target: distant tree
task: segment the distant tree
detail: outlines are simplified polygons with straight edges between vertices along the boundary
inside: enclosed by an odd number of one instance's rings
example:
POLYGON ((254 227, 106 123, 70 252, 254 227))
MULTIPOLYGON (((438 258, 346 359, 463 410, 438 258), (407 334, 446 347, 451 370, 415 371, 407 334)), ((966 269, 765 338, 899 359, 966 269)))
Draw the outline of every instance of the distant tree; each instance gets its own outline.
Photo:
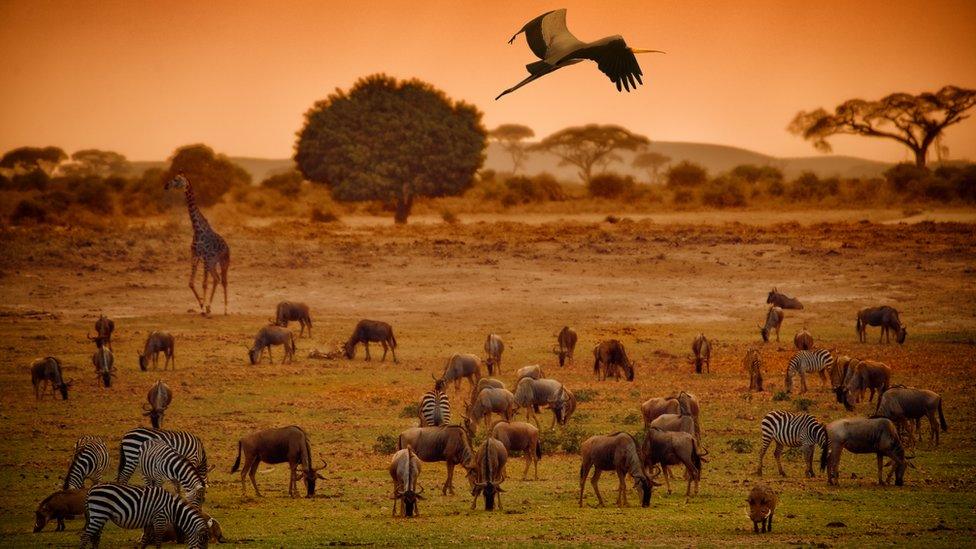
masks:
POLYGON ((524 140, 529 139, 535 136, 534 130, 526 126, 517 124, 503 124, 490 131, 488 135, 490 139, 499 143, 506 152, 511 156, 513 164, 512 174, 515 175, 522 166, 525 158, 528 153, 528 147, 524 140))
POLYGON ((182 172, 191 182, 198 204, 202 206, 209 206, 217 203, 226 192, 234 188, 251 184, 251 176, 245 169, 234 163, 222 154, 218 154, 209 146, 202 144, 194 144, 178 148, 170 159, 170 165, 164 176, 165 181, 182 172))
POLYGON ((660 170, 671 161, 671 157, 655 152, 643 152, 637 154, 632 161, 632 167, 647 171, 651 183, 659 183, 660 170))
POLYGON ((20 172, 28 172, 38 169, 42 170, 45 174, 50 175, 59 164, 68 158, 65 152, 57 147, 22 147, 6 152, 0 160, 0 168, 5 168, 20 172))
POLYGON ((603 173, 594 176, 587 186, 588 194, 593 197, 602 198, 614 199, 628 196, 633 194, 637 187, 636 183, 632 176, 624 176, 614 173, 603 173))
POLYGON ((966 112, 976 105, 976 90, 946 86, 937 92, 915 95, 904 93, 894 93, 876 101, 856 99, 849 100, 836 107, 833 114, 821 108, 810 112, 802 111, 798 113, 788 127, 789 131, 813 142, 814 147, 823 152, 832 151, 827 139, 835 135, 847 134, 891 139, 903 144, 913 152, 916 166, 925 168, 929 147, 938 140, 945 129, 969 117, 966 112))
POLYGON ((400 81, 386 75, 378 74, 359 79, 348 92, 338 90, 317 103, 305 114, 305 123, 299 133, 294 157, 299 169, 307 180, 328 185, 334 198, 347 201, 382 200, 396 205, 395 223, 406 223, 416 196, 460 195, 472 185, 474 176, 483 164, 487 133, 481 122, 482 114, 477 108, 461 101, 454 101, 429 84, 418 80, 400 81))
POLYGON ((778 181, 782 181, 784 177, 782 171, 773 166, 760 166, 749 164, 744 164, 734 167, 728 174, 751 184, 755 184, 761 181, 769 182, 778 181))
POLYGON ((300 172, 296 170, 289 170, 289 171, 269 176, 260 183, 261 187, 272 189, 287 197, 294 198, 300 194, 302 185, 304 178, 300 172))
POLYGON ((547 137, 530 149, 553 153, 561 159, 560 165, 572 165, 577 167, 579 175, 585 184, 589 185, 596 167, 604 169, 611 163, 621 159, 615 152, 622 150, 637 150, 649 144, 649 140, 645 137, 631 132, 619 126, 590 124, 585 126, 565 128, 547 137))
POLYGON ((131 169, 131 165, 124 155, 116 152, 93 149, 78 150, 71 155, 71 162, 63 165, 60 170, 67 176, 97 176, 103 178, 128 175, 131 169))
POLYGON ((673 189, 699 187, 708 181, 708 176, 707 171, 701 166, 689 161, 683 161, 669 168, 666 177, 668 187, 673 189))

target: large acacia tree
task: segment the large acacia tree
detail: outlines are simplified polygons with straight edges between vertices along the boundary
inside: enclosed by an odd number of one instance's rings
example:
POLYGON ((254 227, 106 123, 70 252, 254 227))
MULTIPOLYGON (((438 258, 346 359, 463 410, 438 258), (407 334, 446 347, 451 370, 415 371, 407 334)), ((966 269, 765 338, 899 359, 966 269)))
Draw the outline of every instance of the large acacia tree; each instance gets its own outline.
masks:
POLYGON ((210 206, 217 203, 225 193, 236 187, 244 187, 251 184, 251 176, 245 169, 231 161, 226 155, 216 153, 211 147, 204 144, 195 144, 182 147, 176 150, 170 160, 170 165, 163 178, 167 181, 179 173, 184 174, 192 184, 197 203, 201 206, 210 206))
POLYGON ((976 106, 976 90, 947 85, 937 92, 915 95, 904 93, 894 93, 876 101, 852 99, 841 104, 831 113, 822 108, 810 112, 800 111, 788 127, 789 131, 813 142, 814 147, 824 152, 832 151, 827 138, 837 135, 845 134, 892 139, 908 147, 914 153, 916 166, 925 168, 929 147, 939 139, 946 128, 968 118, 967 111, 976 106))
POLYGON ((523 164, 525 158, 528 153, 528 146, 524 141, 535 136, 534 130, 526 126, 518 124, 503 124, 489 132, 489 137, 500 144, 505 151, 511 156, 513 164, 512 174, 515 175, 523 164))
POLYGON ((431 85, 418 80, 399 81, 386 75, 378 74, 361 79, 347 92, 339 90, 318 102, 305 114, 305 124, 298 134, 294 159, 299 169, 307 180, 328 185, 334 198, 347 201, 382 200, 396 205, 395 222, 405 224, 416 196, 440 196, 461 194, 471 186, 475 174, 483 164, 487 133, 481 122, 482 113, 467 103, 452 100, 431 85))
POLYGON ((585 184, 589 185, 596 168, 605 167, 612 162, 621 160, 616 151, 624 150, 637 150, 647 146, 650 141, 645 137, 631 132, 619 126, 590 124, 585 126, 565 128, 547 137, 531 149, 552 153, 561 159, 560 165, 572 165, 577 167, 579 175, 585 184))

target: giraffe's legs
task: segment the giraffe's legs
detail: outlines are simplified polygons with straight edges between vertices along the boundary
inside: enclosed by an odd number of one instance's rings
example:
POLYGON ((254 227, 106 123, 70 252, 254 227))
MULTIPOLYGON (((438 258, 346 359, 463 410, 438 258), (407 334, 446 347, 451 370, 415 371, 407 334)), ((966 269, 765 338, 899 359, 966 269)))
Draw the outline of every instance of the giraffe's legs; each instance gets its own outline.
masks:
MULTIPOLYGON (((198 267, 201 260, 199 257, 195 256, 191 259, 191 271, 189 279, 189 287, 193 292, 196 299, 201 309, 203 309, 203 300, 196 288, 194 283, 198 267)), ((204 278, 204 288, 206 283, 204 278)))
MULTIPOLYGON (((204 302, 206 298, 208 286, 208 276, 212 273, 205 263, 203 271, 202 293, 201 304, 201 314, 209 314, 209 305, 204 302)), ((217 281, 214 281, 215 286, 217 281)))
POLYGON ((220 277, 215 267, 211 271, 211 277, 213 280, 213 287, 209 299, 207 303, 206 309, 208 313, 210 312, 213 299, 217 290, 220 277))
MULTIPOLYGON (((224 314, 227 315, 227 307, 228 299, 227 290, 228 280, 227 276, 229 265, 229 259, 221 264, 221 274, 220 278, 221 284, 223 288, 224 306, 224 314)), ((309 332, 310 334, 310 327, 309 332)))

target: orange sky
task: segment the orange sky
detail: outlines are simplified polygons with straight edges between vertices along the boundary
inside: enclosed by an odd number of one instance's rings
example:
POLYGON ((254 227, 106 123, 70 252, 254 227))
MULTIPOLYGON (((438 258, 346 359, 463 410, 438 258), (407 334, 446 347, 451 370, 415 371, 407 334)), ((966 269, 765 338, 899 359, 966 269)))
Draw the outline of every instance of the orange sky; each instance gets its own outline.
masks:
MULTIPOLYGON (((851 97, 876 98, 890 92, 934 90, 947 83, 976 88, 976 1, 759 1, 515 1, 213 2, 133 1, 64 2, 0 0, 0 121, 0 152, 21 145, 60 145, 69 152, 88 146, 116 150, 133 159, 161 159, 183 144, 203 141, 230 155, 281 157, 290 155, 305 110, 336 87, 346 88, 359 76, 381 71, 400 77, 419 77, 482 108, 488 127, 507 122, 525 123, 543 135, 566 126, 592 122, 618 123, 655 139, 730 144, 780 156, 817 155, 810 145, 784 131, 798 109, 832 105, 851 97), (619 94, 592 63, 563 69, 495 102, 492 97, 523 78, 525 63, 535 60, 522 40, 510 46, 505 42, 526 20, 556 7, 567 7, 569 28, 583 41, 621 33, 631 46, 666 50, 669 54, 639 56, 648 84, 632 94, 619 94)), ((907 148, 870 138, 835 139, 835 152, 885 160, 908 160, 907 148)), ((946 139, 952 156, 976 159, 976 120, 951 128, 946 139)))

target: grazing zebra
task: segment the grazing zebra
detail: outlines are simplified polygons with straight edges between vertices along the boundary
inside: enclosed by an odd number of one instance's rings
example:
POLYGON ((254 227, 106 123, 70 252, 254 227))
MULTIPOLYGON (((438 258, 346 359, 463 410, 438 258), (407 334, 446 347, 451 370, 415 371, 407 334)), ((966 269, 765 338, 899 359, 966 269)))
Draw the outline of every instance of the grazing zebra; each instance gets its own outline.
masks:
POLYGON ((760 451, 757 475, 761 476, 764 456, 771 442, 775 441, 776 445, 774 455, 781 475, 786 476, 781 463, 781 455, 784 446, 791 447, 802 447, 807 463, 806 475, 811 478, 815 476, 812 463, 813 454, 815 445, 820 446, 823 460, 826 456, 828 440, 824 425, 808 413, 797 413, 778 410, 769 413, 762 419, 761 426, 762 446, 760 451))
POLYGON ((126 484, 136 468, 143 443, 150 439, 159 439, 171 446, 175 451, 188 459, 196 468, 201 477, 206 481, 208 472, 206 452, 200 439, 191 433, 184 431, 171 431, 139 427, 131 430, 124 435, 120 443, 120 455, 118 472, 116 482, 126 484))
POLYGON ((143 443, 140 453, 138 465, 147 486, 161 486, 164 481, 172 481, 177 488, 182 490, 184 496, 188 502, 198 507, 202 506, 204 500, 206 483, 192 463, 185 457, 179 454, 166 443, 158 439, 150 439, 143 443))
POLYGON ((139 487, 113 483, 97 484, 90 490, 86 500, 85 525, 81 534, 81 548, 98 547, 102 528, 108 520, 125 529, 145 529, 144 544, 159 544, 170 525, 184 534, 188 547, 205 549, 208 545, 210 533, 208 523, 198 509, 159 487, 139 487))
POLYGON ((442 391, 436 389, 427 392, 420 398, 419 409, 420 427, 449 425, 451 421, 451 408, 448 396, 442 391))
POLYGON ((807 392, 807 387, 805 378, 807 374, 815 372, 819 374, 823 385, 827 384, 826 372, 834 366, 834 358, 828 350, 824 349, 817 350, 802 350, 795 353, 789 361, 786 372, 785 383, 787 392, 792 392, 792 376, 799 374, 801 383, 801 394, 807 392))
POLYGON ((110 462, 110 458, 107 447, 102 439, 89 435, 84 435, 76 441, 75 449, 62 489, 66 490, 83 488, 85 479, 91 478, 94 484, 100 483, 102 475, 107 469, 110 462))

